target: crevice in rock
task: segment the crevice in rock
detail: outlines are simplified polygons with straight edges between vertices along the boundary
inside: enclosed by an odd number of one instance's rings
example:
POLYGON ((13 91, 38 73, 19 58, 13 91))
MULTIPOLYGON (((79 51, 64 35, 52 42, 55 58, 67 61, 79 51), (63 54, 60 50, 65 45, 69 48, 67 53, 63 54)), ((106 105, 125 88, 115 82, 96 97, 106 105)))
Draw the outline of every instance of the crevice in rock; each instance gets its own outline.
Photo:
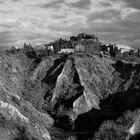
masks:
POLYGON ((33 71, 36 67, 37 69, 37 67, 40 63, 42 60, 42 59, 38 57, 39 58, 35 58, 32 63, 32 68, 31 66, 30 71, 33 71))
MULTIPOLYGON (((62 55, 62 56, 54 61, 54 65, 47 71, 47 76, 46 74, 45 78, 42 79, 42 83, 44 84, 41 84, 45 87, 43 88, 46 89, 44 93, 45 93, 43 97, 45 102, 47 101, 47 104, 49 104, 49 102, 51 99, 53 92, 53 88, 54 88, 56 84, 57 78, 59 76, 63 69, 68 56, 69 55, 62 55)), ((42 109, 45 110, 47 109, 42 109)))
POLYGON ((72 128, 72 124, 70 118, 71 112, 73 108, 73 104, 75 100, 79 98, 83 93, 84 88, 81 84, 80 82, 79 75, 75 67, 74 59, 70 58, 67 58, 72 61, 72 65, 71 70, 72 68, 72 73, 74 73, 73 77, 68 77, 73 79, 71 79, 72 81, 70 82, 72 82, 67 89, 65 93, 62 93, 65 95, 60 96, 58 100, 57 98, 57 102, 53 108, 53 118, 56 118, 53 120, 57 120, 55 122, 55 126, 57 126, 57 127, 70 130, 72 128))
POLYGON ((54 62, 54 65, 48 70, 47 74, 43 80, 42 78, 42 82, 47 84, 50 85, 56 83, 57 78, 60 74, 64 66, 65 62, 67 59, 68 55, 63 55, 65 56, 61 56, 58 60, 57 58, 54 62))

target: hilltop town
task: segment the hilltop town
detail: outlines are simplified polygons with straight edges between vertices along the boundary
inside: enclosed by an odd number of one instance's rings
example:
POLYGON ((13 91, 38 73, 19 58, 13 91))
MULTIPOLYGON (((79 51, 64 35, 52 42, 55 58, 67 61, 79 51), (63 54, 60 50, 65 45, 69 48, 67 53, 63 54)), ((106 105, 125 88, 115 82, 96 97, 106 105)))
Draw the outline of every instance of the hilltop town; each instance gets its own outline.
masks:
POLYGON ((69 40, 63 39, 61 38, 53 42, 48 43, 44 44, 39 44, 34 47, 33 48, 31 44, 28 44, 24 43, 23 47, 19 48, 15 47, 11 47, 7 52, 18 53, 24 53, 28 55, 30 57, 42 57, 54 55, 63 54, 76 53, 94 54, 98 54, 101 56, 112 57, 123 58, 127 56, 128 59, 128 57, 130 58, 129 60, 133 58, 134 56, 139 57, 140 53, 139 49, 137 50, 134 49, 128 46, 120 44, 106 44, 102 42, 94 35, 89 35, 85 33, 81 33, 76 36, 71 36, 69 40))

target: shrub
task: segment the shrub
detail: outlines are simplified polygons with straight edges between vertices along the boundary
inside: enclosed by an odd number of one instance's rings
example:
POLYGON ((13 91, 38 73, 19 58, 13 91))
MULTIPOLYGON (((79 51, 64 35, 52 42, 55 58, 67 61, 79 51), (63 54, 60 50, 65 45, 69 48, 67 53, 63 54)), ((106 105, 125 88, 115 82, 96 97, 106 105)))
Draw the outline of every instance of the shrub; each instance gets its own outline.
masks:
POLYGON ((134 122, 135 118, 136 118, 140 111, 138 110, 134 110, 136 111, 131 112, 133 111, 128 111, 121 117, 116 120, 112 121, 109 120, 104 122, 103 123, 100 127, 98 131, 99 132, 96 132, 94 137, 93 140, 124 140, 128 134, 128 132, 130 128, 134 122))

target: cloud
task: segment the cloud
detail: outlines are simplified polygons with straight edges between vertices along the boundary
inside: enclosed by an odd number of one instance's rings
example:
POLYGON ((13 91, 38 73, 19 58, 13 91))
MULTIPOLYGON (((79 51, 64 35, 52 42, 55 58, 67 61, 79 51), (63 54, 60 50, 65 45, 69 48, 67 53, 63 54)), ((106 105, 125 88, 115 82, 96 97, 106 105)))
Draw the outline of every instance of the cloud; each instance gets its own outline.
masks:
POLYGON ((138 39, 128 42, 128 45, 132 46, 134 48, 140 48, 140 40, 138 39))
POLYGON ((18 35, 9 31, 10 32, 7 31, 5 32, 0 32, 0 46, 4 48, 6 48, 12 46, 14 42, 15 43, 19 38, 18 35))
POLYGON ((0 25, 0 27, 5 27, 6 29, 9 28, 13 28, 18 26, 19 24, 19 22, 17 20, 13 19, 7 19, 1 18, 0 25))
MULTIPOLYGON (((13 2, 19 2, 23 0, 21 0, 9 0, 13 2)), ((0 1, 0 4, 4 4, 4 1, 0 1)), ((8 0, 4 0, 6 1, 8 0)))
POLYGON ((11 1, 18 2, 23 0, 13 0, 11 1))
POLYGON ((127 16, 123 21, 123 25, 127 27, 132 29, 132 31, 140 31, 140 28, 138 28, 140 24, 140 11, 136 11, 138 12, 134 12, 127 15, 127 16))
POLYGON ((51 17, 53 19, 65 19, 67 17, 67 13, 63 13, 65 14, 52 14, 51 17))
POLYGON ((30 41, 30 42, 42 37, 44 36, 39 31, 39 30, 41 31, 38 27, 38 30, 34 27, 38 25, 34 25, 32 22, 32 21, 27 22, 25 19, 20 19, 6 18, 2 17, 4 18, 1 18, 0 25, 0 46, 7 47, 15 45, 22 46, 23 42, 24 43, 23 41, 28 41, 26 42, 30 41))
MULTIPOLYGON (((118 0, 116 1, 123 2, 124 2, 124 6, 131 8, 140 9, 140 0, 118 0)), ((113 2, 114 2, 114 0, 110 0, 113 2)))
MULTIPOLYGON (((140 12, 131 12, 124 18, 119 18, 115 20, 110 20, 106 22, 104 19, 100 20, 90 20, 90 18, 87 22, 89 27, 87 28, 87 32, 94 33, 96 33, 99 38, 104 41, 107 42, 125 43, 134 47, 138 47, 138 43, 140 39, 139 37, 140 35, 140 28, 138 28, 140 24, 140 12), (136 40, 138 41, 135 41, 136 40)), ((105 12, 104 13, 106 16, 105 12)), ((108 18, 108 13, 107 16, 108 18)), ((110 16, 109 17, 110 19, 110 16)))
POLYGON ((90 8, 91 0, 78 0, 80 1, 69 3, 68 5, 73 8, 83 9, 87 9, 90 8))
POLYGON ((6 48, 15 45, 19 47, 22 47, 25 42, 30 43, 33 45, 37 44, 38 42, 39 44, 38 40, 42 40, 42 42, 50 41, 46 39, 46 36, 50 35, 48 34, 43 34, 45 35, 38 33, 40 32, 32 31, 21 31, 23 32, 15 31, 13 32, 9 30, 9 31, 0 32, 0 45, 6 48))
POLYGON ((41 22, 38 18, 34 19, 25 19, 23 18, 15 20, 16 19, 5 19, 3 18, 0 22, 0 46, 5 47, 5 48, 11 46, 15 45, 21 47, 25 42, 28 43, 32 43, 30 44, 35 45, 38 43, 46 43, 55 39, 59 38, 60 37, 64 37, 72 35, 70 31, 61 30, 57 31, 55 30, 51 30, 47 27, 45 30, 44 26, 43 21, 41 22))
POLYGON ((111 7, 113 5, 109 2, 105 1, 100 1, 101 2, 99 4, 103 7, 111 7))
POLYGON ((111 20, 113 18, 117 18, 121 15, 121 11, 118 9, 107 9, 107 10, 95 12, 89 14, 88 17, 88 21, 99 20, 99 19, 102 20, 111 20))
POLYGON ((138 9, 140 9, 140 1, 138 0, 124 0, 125 3, 126 1, 127 6, 130 7, 138 9))
POLYGON ((0 10, 0 13, 5 14, 9 14, 15 12, 12 10, 0 10))
POLYGON ((52 8, 56 9, 61 7, 62 3, 66 2, 64 1, 66 0, 52 0, 54 1, 50 1, 50 2, 38 5, 38 7, 47 9, 48 8, 52 8))
POLYGON ((124 42, 131 46, 138 47, 138 43, 140 42, 140 27, 139 29, 140 21, 140 13, 138 10, 138 3, 136 4, 137 0, 133 1, 127 0, 115 0, 117 1, 109 0, 97 0, 99 1, 91 0, 46 0, 48 1, 42 0, 41 1, 35 0, 31 1, 27 0, 21 0, 21 2, 15 2, 12 0, 5 0, 3 4, 0 4, 0 42, 1 46, 14 46, 12 45, 22 46, 24 42, 30 43, 34 45, 38 43, 42 43, 52 41, 60 37, 69 38, 71 35, 75 35, 84 32, 94 34, 100 38, 98 39, 108 43, 113 42, 115 43, 120 42, 124 42))

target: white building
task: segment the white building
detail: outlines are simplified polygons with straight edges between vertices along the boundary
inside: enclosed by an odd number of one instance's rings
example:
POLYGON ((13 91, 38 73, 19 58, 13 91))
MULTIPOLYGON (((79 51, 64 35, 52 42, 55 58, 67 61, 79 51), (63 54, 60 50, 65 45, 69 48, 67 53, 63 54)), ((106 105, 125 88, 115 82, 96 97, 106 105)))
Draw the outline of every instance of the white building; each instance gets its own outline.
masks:
POLYGON ((47 46, 47 49, 53 51, 54 49, 55 48, 51 45, 52 46, 47 46))
POLYGON ((36 49, 41 50, 41 49, 45 49, 45 45, 43 44, 37 44, 36 47, 36 49))
POLYGON ((66 49, 62 49, 57 53, 74 53, 74 49, 70 48, 64 48, 66 49))
POLYGON ((121 52, 122 53, 127 52, 132 50, 136 50, 126 45, 118 44, 116 44, 116 46, 121 52))

